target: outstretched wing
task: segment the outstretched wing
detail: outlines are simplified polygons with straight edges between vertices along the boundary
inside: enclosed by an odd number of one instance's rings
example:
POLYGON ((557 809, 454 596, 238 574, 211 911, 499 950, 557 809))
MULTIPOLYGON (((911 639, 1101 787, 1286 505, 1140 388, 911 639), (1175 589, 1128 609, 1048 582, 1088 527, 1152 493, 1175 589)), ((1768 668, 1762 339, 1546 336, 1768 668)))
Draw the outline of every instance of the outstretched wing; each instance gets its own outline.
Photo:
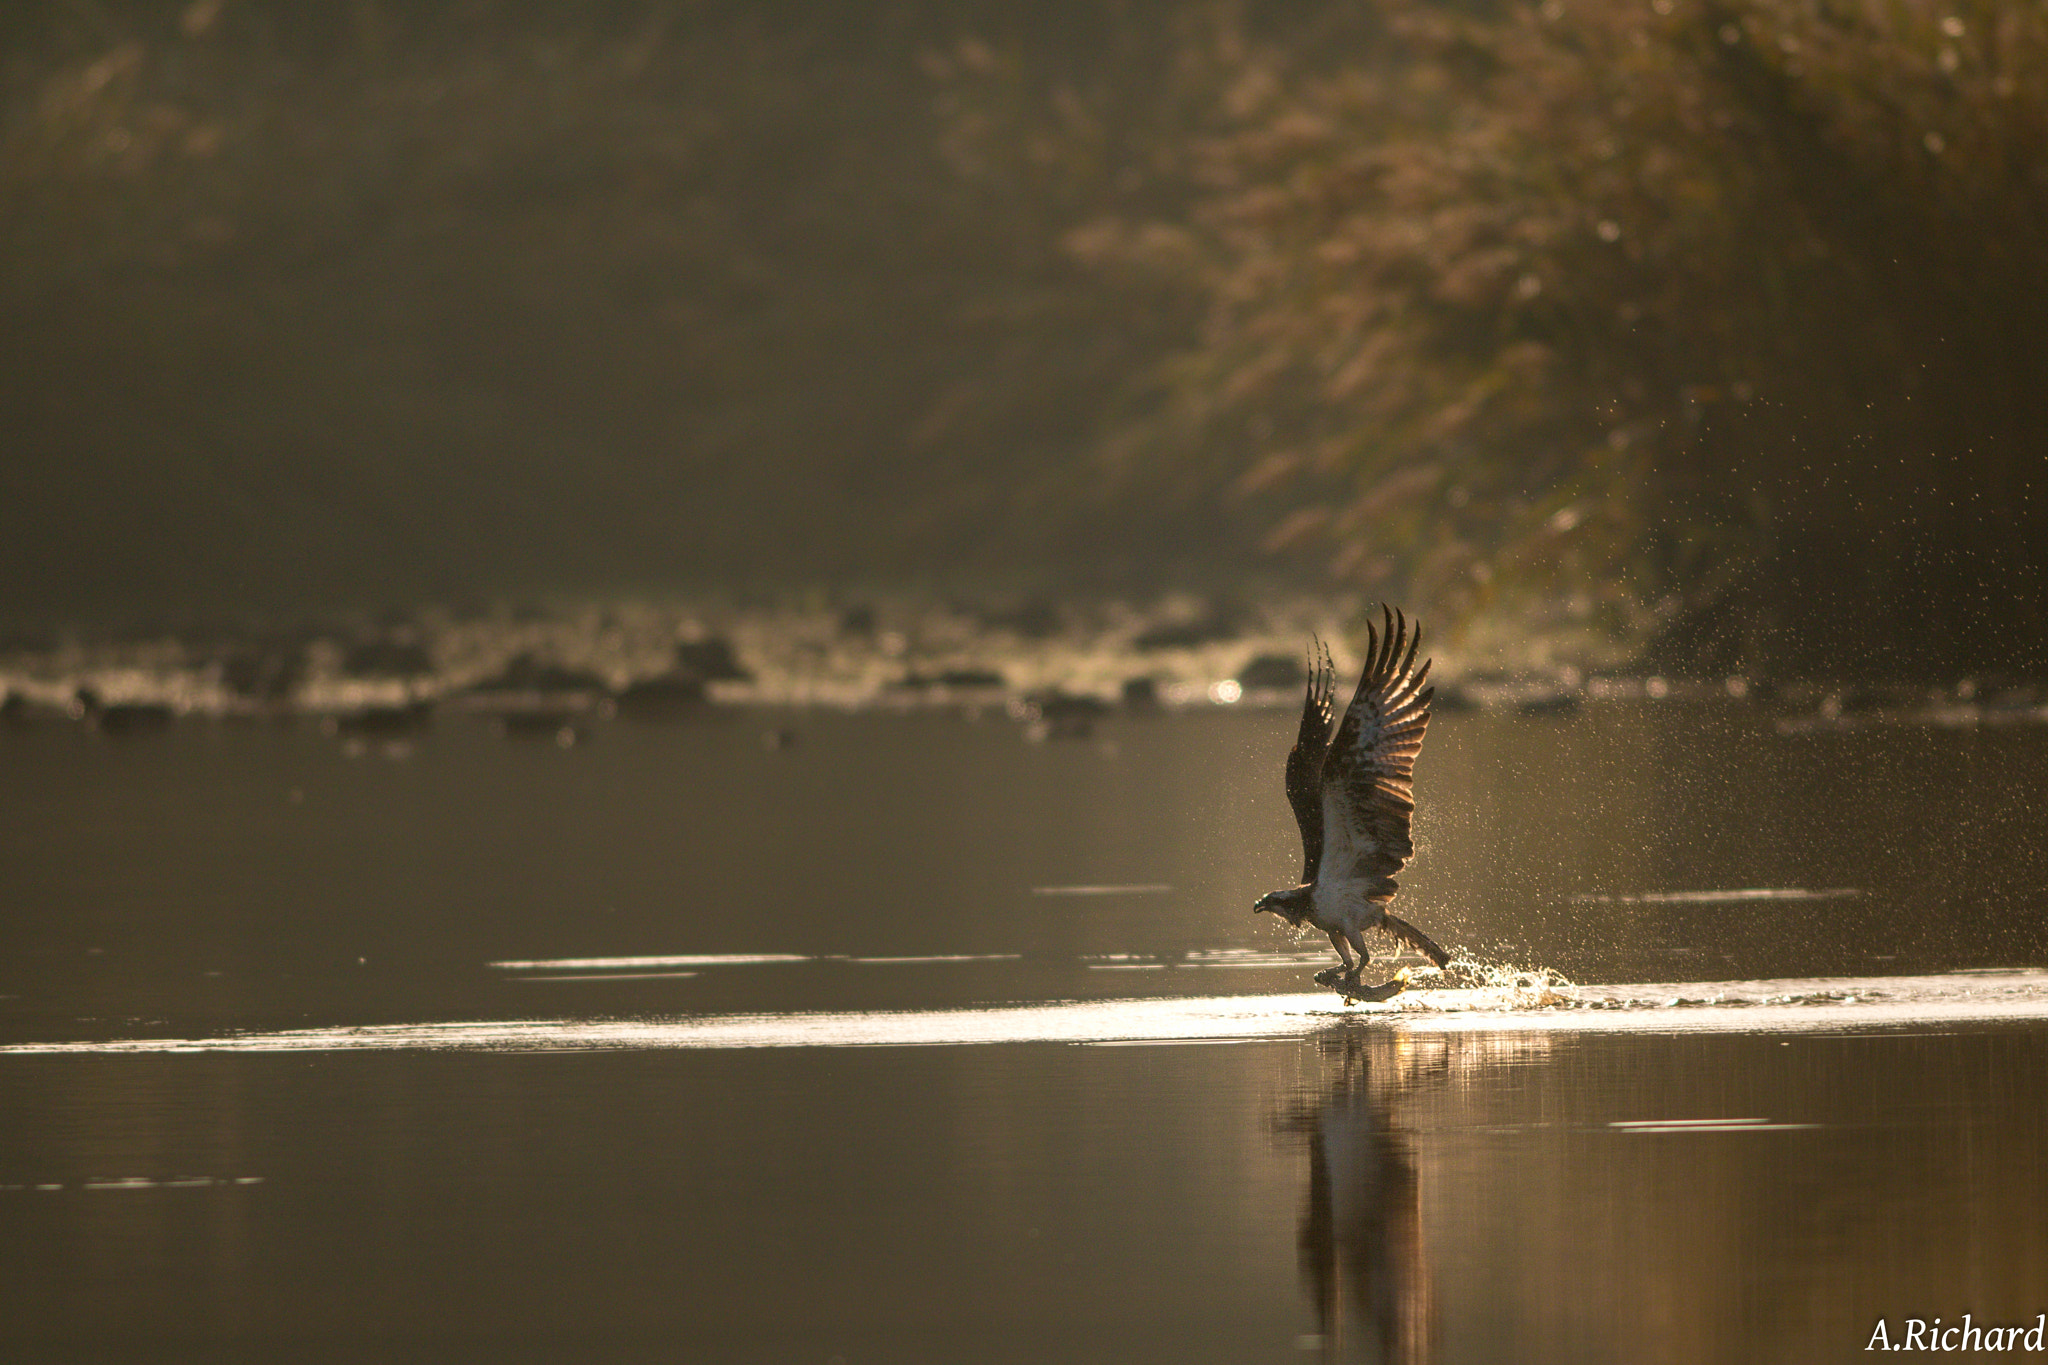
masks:
POLYGON ((1312 637, 1309 655, 1309 675, 1298 737, 1285 762, 1285 789, 1298 824, 1304 847, 1303 883, 1312 880, 1321 857, 1324 840, 1324 817, 1319 785, 1334 713, 1333 701, 1334 671, 1326 646, 1312 637))
POLYGON ((1419 626, 1411 637, 1405 617, 1385 608, 1383 633, 1369 627, 1366 660, 1358 687, 1339 724, 1321 773, 1321 823, 1326 841, 1314 880, 1374 880, 1380 884, 1367 894, 1381 903, 1392 898, 1396 885, 1392 879, 1414 853, 1410 837, 1413 764, 1422 744, 1434 688, 1424 687, 1431 663, 1414 664, 1421 637, 1419 626))

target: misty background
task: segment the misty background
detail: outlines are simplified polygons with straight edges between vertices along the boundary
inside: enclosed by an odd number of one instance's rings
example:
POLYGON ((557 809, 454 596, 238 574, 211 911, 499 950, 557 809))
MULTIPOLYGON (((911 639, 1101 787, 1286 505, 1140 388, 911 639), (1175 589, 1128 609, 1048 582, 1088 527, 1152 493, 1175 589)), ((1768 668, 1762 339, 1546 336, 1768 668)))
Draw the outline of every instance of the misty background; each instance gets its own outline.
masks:
POLYGON ((2048 298, 2047 13, 1988 1, 1874 7, 1655 0, 1271 4, 1125 3, 625 4, 74 0, 6 10, 0 31, 0 622, 125 628, 557 595, 799 591, 825 584, 1124 595, 1279 583, 1389 597, 1449 624, 1535 613, 1589 623, 1677 672, 2036 673, 2048 638, 2048 506, 2039 404, 2048 298))

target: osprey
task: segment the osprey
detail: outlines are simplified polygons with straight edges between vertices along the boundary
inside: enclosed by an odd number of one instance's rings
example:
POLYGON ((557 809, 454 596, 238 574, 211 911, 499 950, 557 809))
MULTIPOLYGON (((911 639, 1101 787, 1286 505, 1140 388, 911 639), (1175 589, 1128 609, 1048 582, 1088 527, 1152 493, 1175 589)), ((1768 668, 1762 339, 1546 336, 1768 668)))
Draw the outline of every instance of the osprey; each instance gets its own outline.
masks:
POLYGON ((1327 933, 1343 964, 1316 975, 1318 984, 1337 984, 1356 998, 1385 999, 1402 989, 1402 979, 1354 991, 1369 956, 1363 934, 1376 928, 1414 947, 1441 968, 1449 957, 1431 938, 1385 909, 1399 887, 1393 876, 1411 858, 1412 771, 1424 737, 1434 688, 1424 686, 1431 662, 1414 667, 1421 636, 1419 626, 1411 636, 1404 616, 1384 607, 1384 632, 1369 627, 1363 674, 1333 737, 1331 730, 1334 672, 1327 648, 1312 643, 1310 674, 1298 738, 1285 763, 1285 786, 1304 844, 1303 884, 1269 893, 1257 900, 1253 912, 1272 911, 1297 927, 1307 923, 1327 933))

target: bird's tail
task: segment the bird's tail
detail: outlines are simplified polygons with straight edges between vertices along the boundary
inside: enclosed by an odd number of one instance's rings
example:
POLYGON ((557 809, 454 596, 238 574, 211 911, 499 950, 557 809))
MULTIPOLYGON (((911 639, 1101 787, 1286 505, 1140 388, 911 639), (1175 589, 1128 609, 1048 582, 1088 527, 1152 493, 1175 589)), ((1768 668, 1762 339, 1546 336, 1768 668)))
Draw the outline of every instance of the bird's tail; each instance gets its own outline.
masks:
POLYGON ((1438 968, 1446 966, 1450 960, 1448 954, 1422 931, 1395 915, 1388 913, 1384 916, 1384 927, 1392 936, 1423 954, 1438 968))

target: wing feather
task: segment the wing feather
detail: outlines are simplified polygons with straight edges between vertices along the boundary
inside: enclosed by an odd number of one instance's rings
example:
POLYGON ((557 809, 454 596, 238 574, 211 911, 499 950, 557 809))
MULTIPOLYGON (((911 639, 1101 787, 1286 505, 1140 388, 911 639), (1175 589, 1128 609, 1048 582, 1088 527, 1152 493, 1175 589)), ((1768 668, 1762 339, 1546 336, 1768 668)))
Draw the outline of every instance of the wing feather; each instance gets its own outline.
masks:
POLYGON ((1300 831, 1304 848, 1303 882, 1311 880, 1321 856, 1324 839, 1324 814, 1320 791, 1322 770, 1329 745, 1330 726, 1334 713, 1334 673, 1327 647, 1313 637, 1309 653, 1309 676, 1297 740, 1287 758, 1285 770, 1286 792, 1300 831))
POLYGON ((1414 854, 1411 839, 1413 765, 1426 731, 1434 689, 1426 685, 1430 661, 1415 666, 1422 630, 1411 631, 1404 615, 1383 607, 1383 630, 1368 629, 1366 660, 1359 683, 1331 742, 1320 775, 1320 822, 1323 833, 1322 858, 1313 870, 1313 880, 1366 880, 1377 883, 1369 895, 1380 902, 1391 898, 1397 885, 1392 878, 1414 854))

